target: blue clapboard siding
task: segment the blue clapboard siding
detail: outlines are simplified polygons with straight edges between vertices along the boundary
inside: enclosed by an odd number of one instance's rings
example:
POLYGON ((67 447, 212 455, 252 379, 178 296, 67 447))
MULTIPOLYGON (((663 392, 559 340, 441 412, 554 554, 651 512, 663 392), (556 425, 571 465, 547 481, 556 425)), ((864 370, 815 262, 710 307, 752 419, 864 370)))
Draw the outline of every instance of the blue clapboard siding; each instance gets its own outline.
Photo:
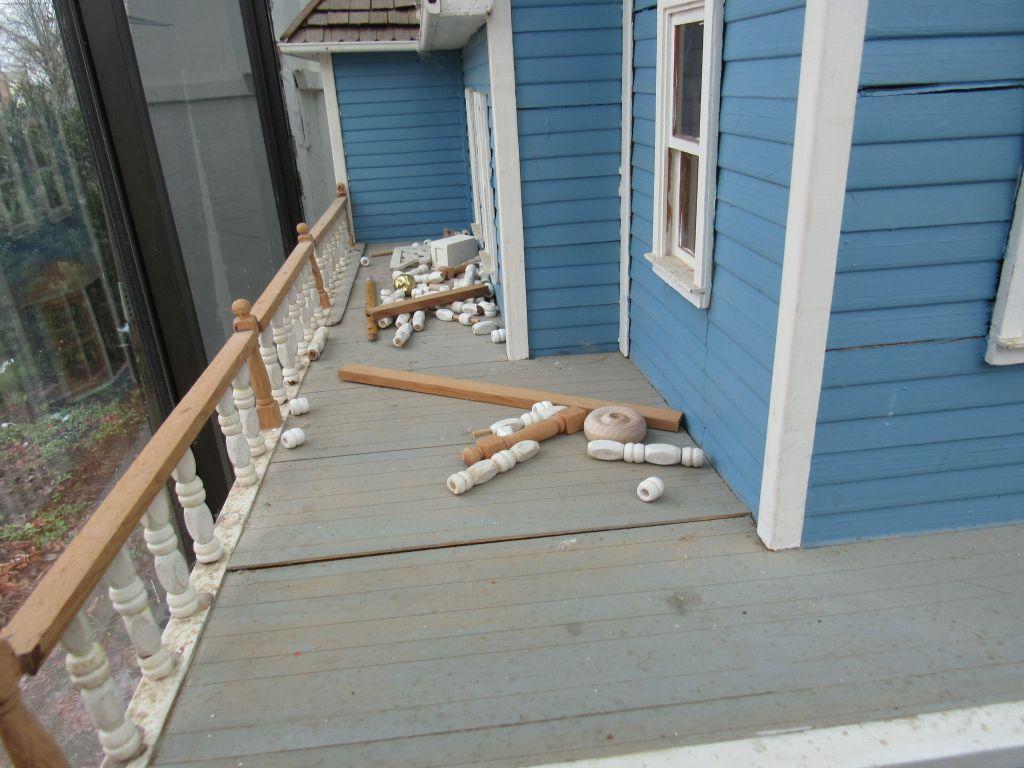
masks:
POLYGON ((362 242, 405 240, 439 236, 445 227, 460 230, 469 225, 466 120, 462 78, 462 60, 459 52, 439 52, 424 58, 413 52, 388 52, 384 53, 335 54, 333 60, 356 235, 362 242))
POLYGON ((788 0, 727 0, 725 6, 724 65, 720 125, 719 172, 713 283, 710 310, 698 310, 655 275, 644 255, 652 249, 656 40, 656 3, 646 0, 635 5, 631 253, 631 356, 668 401, 685 412, 688 430, 739 497, 752 511, 756 510, 760 489, 777 318, 803 25, 803 2, 788 0))
POLYGON ((512 13, 522 186, 529 339, 532 355, 611 351, 618 347, 620 206, 619 173, 621 150, 621 2, 548 2, 540 0, 512 0, 512 13))
POLYGON ((1024 366, 994 367, 984 363, 985 345, 1024 149, 1024 5, 1016 0, 964 3, 951 0, 871 0, 841 240, 804 531, 804 545, 951 528, 962 528, 1024 519, 1024 366))
MULTIPOLYGON (((464 47, 462 51, 463 81, 466 87, 488 94, 488 123, 489 127, 491 180, 493 199, 497 202, 497 193, 493 138, 493 121, 490 97, 489 60, 487 30, 485 25, 474 34, 464 47)), ((495 251, 494 255, 498 268, 498 273, 493 281, 495 289, 495 297, 501 309, 504 310, 501 288, 501 274, 500 231, 496 210, 494 216, 494 228, 497 240, 492 246, 495 251)), ((472 215, 472 186, 467 188, 469 206, 472 215)), ((466 163, 467 169, 471 168, 468 157, 466 163)))

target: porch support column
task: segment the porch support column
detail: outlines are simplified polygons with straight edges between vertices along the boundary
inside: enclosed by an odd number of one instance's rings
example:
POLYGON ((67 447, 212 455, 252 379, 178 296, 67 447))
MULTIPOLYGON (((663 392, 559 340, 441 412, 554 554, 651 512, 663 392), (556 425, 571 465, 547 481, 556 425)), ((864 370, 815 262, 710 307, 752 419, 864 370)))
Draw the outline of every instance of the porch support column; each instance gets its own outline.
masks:
POLYGON ((867 11, 868 0, 807 0, 806 6, 793 157, 774 363, 757 529, 760 539, 771 549, 794 548, 801 543, 835 274, 867 11))
POLYGON ((497 194, 497 212, 499 224, 502 307, 507 331, 506 352, 509 360, 529 358, 528 325, 520 159, 512 27, 511 0, 495 0, 487 22, 487 33, 497 194))
POLYGON ((326 52, 319 54, 319 60, 332 157, 336 185, 343 184, 349 197, 349 204, 344 208, 350 234, 355 232, 352 216, 352 203, 351 188, 348 181, 346 160, 341 125, 341 118, 335 79, 332 54, 326 52))

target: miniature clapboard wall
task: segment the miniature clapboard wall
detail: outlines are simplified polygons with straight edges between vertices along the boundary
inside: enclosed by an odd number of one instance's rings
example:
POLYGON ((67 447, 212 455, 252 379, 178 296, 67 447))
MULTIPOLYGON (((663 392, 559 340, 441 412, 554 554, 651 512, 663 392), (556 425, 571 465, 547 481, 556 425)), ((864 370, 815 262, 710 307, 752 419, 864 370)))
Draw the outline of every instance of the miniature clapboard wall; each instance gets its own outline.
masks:
POLYGON ((725 4, 724 63, 720 123, 719 169, 713 283, 710 310, 698 310, 653 273, 644 255, 652 250, 656 36, 656 2, 639 0, 634 9, 634 91, 633 109, 630 342, 630 355, 670 404, 686 413, 688 431, 747 507, 756 512, 759 497, 771 385, 803 29, 803 0, 728 0, 725 4))
POLYGON ((406 240, 439 236, 444 228, 461 230, 469 226, 466 123, 460 52, 444 51, 422 57, 415 52, 352 53, 334 54, 333 59, 356 238, 364 242, 406 240))
POLYGON ((872 0, 870 5, 838 263, 803 540, 804 545, 938 529, 1024 520, 1024 366, 989 367, 984 360, 988 329, 1024 150, 1024 3, 1014 0, 963 3, 956 0, 872 0))
POLYGON ((553 5, 545 0, 512 0, 512 14, 522 189, 530 355, 609 351, 617 349, 619 300, 619 168, 621 153, 621 61, 622 11, 621 2, 583 2, 553 5))

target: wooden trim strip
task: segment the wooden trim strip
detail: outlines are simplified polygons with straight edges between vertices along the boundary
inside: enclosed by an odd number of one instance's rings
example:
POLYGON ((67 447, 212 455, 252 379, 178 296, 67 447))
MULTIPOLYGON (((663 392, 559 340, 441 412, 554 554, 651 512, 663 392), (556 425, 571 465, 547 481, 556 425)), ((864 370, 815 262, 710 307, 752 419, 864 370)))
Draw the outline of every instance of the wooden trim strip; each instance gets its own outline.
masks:
POLYGON ((624 403, 526 388, 515 387, 427 374, 355 364, 339 368, 339 378, 344 381, 416 392, 433 395, 508 406, 528 411, 534 403, 547 400, 559 405, 576 406, 588 411, 611 404, 625 405, 635 410, 645 418, 650 428, 675 432, 680 431, 683 420, 683 413, 672 409, 624 403))
POLYGON ((375 322, 386 317, 393 317, 403 313, 432 308, 448 304, 454 301, 489 295, 493 289, 490 285, 483 283, 419 297, 397 301, 367 309, 367 316, 375 322))
POLYGON ((154 497, 164 486, 186 449, 191 445, 246 359, 258 346, 258 332, 247 330, 234 333, 188 392, 147 443, 135 460, 79 531, 4 629, 2 635, 17 656, 21 668, 28 673, 35 673, 106 571, 108 565, 138 524, 154 497))

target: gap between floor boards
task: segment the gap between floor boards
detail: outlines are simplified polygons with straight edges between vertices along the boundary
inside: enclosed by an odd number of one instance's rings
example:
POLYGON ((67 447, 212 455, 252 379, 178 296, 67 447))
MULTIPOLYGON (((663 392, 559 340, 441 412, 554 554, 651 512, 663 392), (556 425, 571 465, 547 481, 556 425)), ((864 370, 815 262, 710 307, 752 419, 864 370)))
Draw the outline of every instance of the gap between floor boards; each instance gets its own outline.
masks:
POLYGON ((353 559, 403 554, 442 549, 448 549, 531 540, 639 529, 681 525, 739 518, 751 516, 746 512, 704 516, 656 522, 569 529, 553 532, 505 536, 461 542, 453 542, 334 555, 305 558, 295 558, 244 566, 232 567, 231 563, 227 563, 227 570, 234 573, 353 559))

